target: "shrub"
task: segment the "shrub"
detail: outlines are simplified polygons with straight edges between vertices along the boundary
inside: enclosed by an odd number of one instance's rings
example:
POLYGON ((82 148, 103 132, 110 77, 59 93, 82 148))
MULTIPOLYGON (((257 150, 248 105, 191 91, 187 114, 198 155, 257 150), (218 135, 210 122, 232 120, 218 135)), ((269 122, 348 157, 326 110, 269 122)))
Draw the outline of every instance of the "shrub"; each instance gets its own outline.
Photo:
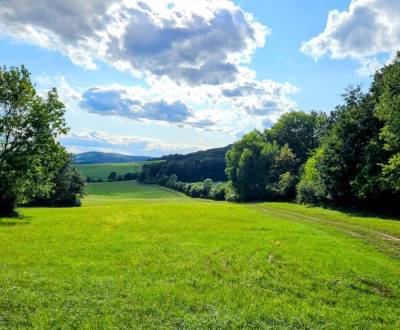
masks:
POLYGON ((236 202, 240 200, 239 196, 235 190, 231 182, 228 182, 225 187, 225 200, 229 202, 236 202))
POLYGON ((213 185, 209 192, 208 197, 211 199, 220 201, 225 200, 225 191, 227 184, 228 183, 217 183, 213 185))
POLYGON ((205 193, 204 183, 200 182, 202 183, 195 183, 191 184, 190 191, 189 190, 189 195, 194 198, 203 198, 206 196, 205 193))
POLYGON ((214 184, 212 179, 206 179, 205 181, 204 179, 203 186, 204 191, 203 193, 206 199, 208 197, 209 193, 212 188, 214 184))

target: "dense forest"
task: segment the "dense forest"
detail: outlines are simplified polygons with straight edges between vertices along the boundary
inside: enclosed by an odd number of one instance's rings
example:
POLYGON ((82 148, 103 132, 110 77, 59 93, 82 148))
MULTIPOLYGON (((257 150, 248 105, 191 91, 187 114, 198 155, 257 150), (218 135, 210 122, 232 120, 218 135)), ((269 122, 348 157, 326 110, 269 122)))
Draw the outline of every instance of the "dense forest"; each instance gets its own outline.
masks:
POLYGON ((193 182, 202 181, 206 179, 211 179, 217 181, 227 181, 227 176, 225 172, 226 164, 225 156, 230 147, 229 145, 228 147, 211 149, 205 151, 201 151, 185 155, 180 155, 178 154, 165 156, 160 158, 156 162, 144 165, 140 176, 140 180, 147 183, 156 183, 161 177, 175 174, 179 180, 186 182, 193 182))
POLYGON ((273 127, 262 132, 256 130, 249 133, 230 147, 218 151, 226 153, 226 163, 225 172, 229 180, 226 184, 210 180, 223 181, 222 168, 225 164, 220 153, 215 159, 207 157, 206 167, 198 156, 193 158, 198 160, 190 163, 191 156, 176 156, 160 164, 151 165, 145 168, 140 179, 146 182, 155 182, 183 192, 194 197, 220 199, 223 194, 227 200, 247 201, 262 200, 297 200, 298 202, 339 206, 368 208, 376 210, 398 210, 400 203, 400 53, 393 62, 377 72, 368 91, 363 92, 360 86, 349 87, 343 95, 343 103, 328 115, 324 113, 289 112, 283 115, 273 127), (218 198, 209 192, 219 190, 218 198), (216 171, 210 173, 210 168, 216 171))

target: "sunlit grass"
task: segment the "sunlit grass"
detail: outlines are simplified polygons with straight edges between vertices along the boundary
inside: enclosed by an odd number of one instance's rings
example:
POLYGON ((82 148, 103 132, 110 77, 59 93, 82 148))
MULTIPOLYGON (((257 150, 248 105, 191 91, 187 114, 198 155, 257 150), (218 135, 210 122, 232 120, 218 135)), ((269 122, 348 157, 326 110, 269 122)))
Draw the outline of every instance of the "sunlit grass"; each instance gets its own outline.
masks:
POLYGON ((362 218, 339 212, 282 203, 245 205, 193 200, 163 188, 128 182, 89 185, 89 194, 82 208, 68 209, 21 209, 22 219, 0 219, 0 328, 151 328, 166 327, 195 328, 350 328, 383 328, 395 329, 400 327, 400 263, 399 254, 400 222, 375 218, 362 218))
POLYGON ((77 167, 81 173, 85 177, 89 177, 98 180, 98 179, 107 180, 110 173, 115 171, 119 175, 123 175, 127 173, 138 173, 144 164, 149 162, 129 162, 127 163, 113 163, 91 164, 78 164, 77 167))

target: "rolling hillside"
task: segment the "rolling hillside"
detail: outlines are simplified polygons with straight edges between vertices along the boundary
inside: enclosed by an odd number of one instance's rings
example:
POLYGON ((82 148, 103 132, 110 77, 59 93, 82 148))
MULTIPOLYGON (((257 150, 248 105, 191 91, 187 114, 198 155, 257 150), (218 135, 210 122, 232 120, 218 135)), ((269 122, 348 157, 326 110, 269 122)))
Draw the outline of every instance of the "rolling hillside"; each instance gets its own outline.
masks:
POLYGON ((74 162, 77 164, 88 164, 111 163, 137 162, 147 161, 152 159, 152 157, 144 156, 133 156, 114 153, 92 152, 85 152, 87 153, 82 153, 74 155, 74 162))
POLYGON ((96 180, 106 180, 111 172, 115 172, 119 175, 123 175, 127 173, 139 173, 144 164, 151 163, 149 162, 127 162, 125 163, 119 163, 85 164, 77 164, 76 166, 84 177, 89 177, 96 180))

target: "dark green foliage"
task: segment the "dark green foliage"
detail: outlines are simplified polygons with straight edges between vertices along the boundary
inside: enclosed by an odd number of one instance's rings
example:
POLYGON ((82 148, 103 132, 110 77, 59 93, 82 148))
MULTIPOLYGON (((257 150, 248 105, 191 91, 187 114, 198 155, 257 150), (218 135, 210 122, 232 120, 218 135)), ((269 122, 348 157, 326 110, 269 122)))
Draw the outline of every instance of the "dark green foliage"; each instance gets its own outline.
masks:
POLYGON ((260 200, 265 198, 266 194, 266 186, 268 182, 269 173, 279 152, 279 147, 275 144, 266 142, 262 134, 256 130, 244 136, 240 141, 235 143, 227 154, 227 165, 226 172, 231 182, 233 187, 242 200, 260 200))
POLYGON ((317 169, 317 165, 321 160, 323 153, 322 149, 320 148, 316 150, 313 156, 309 158, 304 167, 301 179, 297 186, 297 200, 301 203, 313 204, 317 204, 326 202, 326 198, 327 194, 325 190, 325 187, 321 176, 321 172, 317 169))
POLYGON ((269 178, 268 182, 266 186, 266 195, 269 200, 280 199, 293 199, 295 196, 295 189, 298 179, 297 172, 297 168, 298 160, 293 152, 286 143, 280 150, 279 153, 275 157, 273 165, 269 171, 269 178))
POLYGON ((56 90, 51 90, 44 99, 38 96, 31 82, 29 72, 22 66, 21 68, 0 68, 0 213, 7 214, 11 213, 17 202, 29 202, 34 196, 47 197, 53 188, 53 181, 58 171, 66 159, 66 153, 56 140, 57 137, 67 132, 64 119, 65 107, 59 100, 56 90))
POLYGON ((269 199, 268 200, 290 199, 294 198, 297 179, 298 160, 293 152, 286 143, 280 148, 275 141, 271 142, 266 139, 264 135, 257 131, 253 131, 234 144, 232 148, 227 154, 227 166, 226 170, 232 184, 234 190, 239 198, 244 201, 269 199))
POLYGON ((308 158, 319 145, 321 140, 327 133, 330 124, 326 115, 314 112, 308 114, 301 112, 291 112, 283 115, 271 129, 266 130, 263 134, 257 131, 252 132, 244 136, 240 141, 236 142, 227 154, 227 165, 226 172, 232 183, 233 196, 242 200, 290 200, 295 198, 296 191, 295 187, 298 182, 301 169, 308 158))
POLYGON ((362 93, 359 87, 349 89, 344 96, 344 104, 338 107, 331 115, 330 121, 331 126, 316 154, 307 162, 300 182, 298 186, 298 199, 302 202, 323 203, 391 210, 399 209, 400 193, 400 90, 399 86, 400 76, 400 54, 394 62, 376 73, 369 93, 362 93))
POLYGON ((209 199, 220 201, 226 200, 225 199, 225 193, 227 184, 225 183, 215 183, 210 190, 209 195, 208 193, 209 199))
POLYGON ((193 198, 199 198, 217 200, 221 201, 226 199, 225 193, 229 184, 228 182, 218 182, 214 183, 212 179, 207 179, 201 182, 196 182, 190 183, 178 181, 177 175, 174 174, 170 176, 163 175, 157 179, 155 183, 183 193, 193 198))
POLYGON ((99 179, 91 177, 86 177, 86 182, 90 183, 99 182, 103 182, 103 179, 99 179))
MULTIPOLYGON (((130 173, 130 172, 123 174, 119 174, 119 176, 116 172, 112 171, 109 175, 108 177, 108 181, 132 181, 137 179, 138 178, 138 174, 136 173, 130 173)), ((87 182, 100 182, 103 180, 97 180, 90 178, 88 179, 91 180, 87 182)))
POLYGON ((325 135, 328 126, 326 114, 313 112, 309 114, 304 112, 290 112, 281 116, 276 124, 270 129, 265 131, 266 140, 272 143, 275 142, 281 147, 287 144, 296 156, 300 163, 304 163, 308 158, 313 150, 319 146, 321 138, 325 135))
POLYGON ((138 174, 136 173, 132 173, 128 172, 130 173, 126 173, 123 175, 118 176, 123 178, 122 179, 122 180, 119 181, 132 181, 137 179, 138 178, 138 174))
POLYGON ((383 123, 383 127, 380 133, 380 137, 383 143, 383 149, 387 152, 388 158, 385 162, 382 162, 382 174, 380 178, 380 182, 383 189, 400 193, 400 52, 392 64, 384 68, 381 72, 376 75, 375 79, 381 88, 381 92, 377 109, 376 115, 383 123))
POLYGON ((53 182, 53 189, 47 198, 38 198, 29 203, 30 205, 39 206, 73 207, 82 205, 80 198, 83 196, 85 187, 85 181, 82 177, 78 169, 74 165, 70 156, 62 167, 58 171, 53 182))
POLYGON ((326 198, 336 203, 345 204, 351 204, 355 202, 355 194, 354 183, 359 172, 360 166, 364 160, 365 150, 369 143, 372 137, 377 135, 379 131, 380 125, 378 121, 374 116, 374 105, 371 101, 371 98, 361 92, 361 88, 357 87, 349 90, 345 96, 345 104, 339 107, 333 115, 335 117, 335 121, 322 146, 322 156, 317 166, 320 172, 326 191, 326 198))
POLYGON ((117 177, 117 173, 113 171, 113 172, 110 173, 108 177, 108 180, 111 181, 116 181, 117 177))
POLYGON ((226 181, 227 179, 225 172, 226 163, 225 156, 230 147, 225 147, 192 153, 187 155, 173 155, 162 157, 160 162, 145 164, 139 177, 140 182, 155 183, 158 179, 164 175, 169 176, 175 174, 181 182, 199 182, 209 178, 215 181, 226 181))

